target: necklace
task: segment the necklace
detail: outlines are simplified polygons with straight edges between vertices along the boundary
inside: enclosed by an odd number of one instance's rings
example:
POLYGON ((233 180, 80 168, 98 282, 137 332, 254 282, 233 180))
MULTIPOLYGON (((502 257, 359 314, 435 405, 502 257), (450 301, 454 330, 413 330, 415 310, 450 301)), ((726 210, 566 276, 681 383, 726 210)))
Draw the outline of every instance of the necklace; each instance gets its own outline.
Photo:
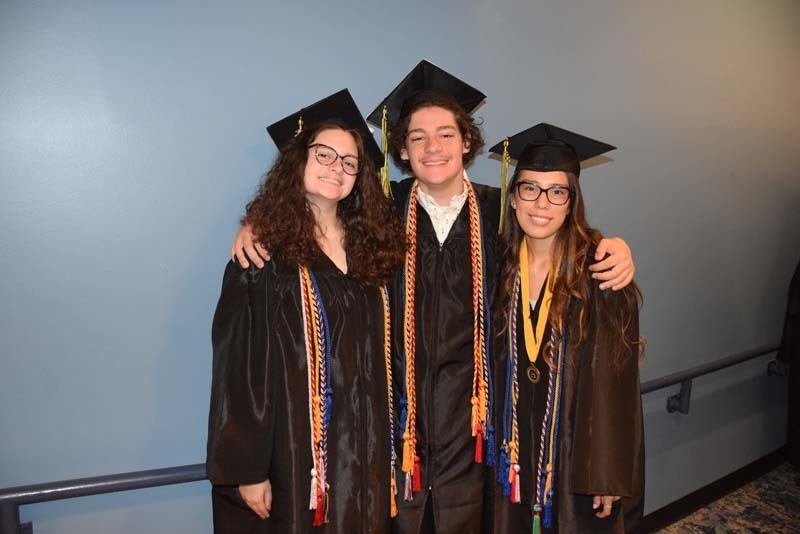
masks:
MULTIPOLYGON (((547 321, 552 300, 552 288, 554 284, 554 276, 549 276, 545 283, 545 289, 541 304, 535 332, 531 323, 531 311, 530 306, 523 306, 523 328, 526 350, 530 364, 527 370, 527 376, 531 382, 538 383, 542 375, 535 364, 538 355, 547 321)), ((529 298, 530 292, 530 282, 527 246, 526 240, 523 239, 520 246, 519 257, 520 268, 517 276, 520 282, 522 294, 529 298)))

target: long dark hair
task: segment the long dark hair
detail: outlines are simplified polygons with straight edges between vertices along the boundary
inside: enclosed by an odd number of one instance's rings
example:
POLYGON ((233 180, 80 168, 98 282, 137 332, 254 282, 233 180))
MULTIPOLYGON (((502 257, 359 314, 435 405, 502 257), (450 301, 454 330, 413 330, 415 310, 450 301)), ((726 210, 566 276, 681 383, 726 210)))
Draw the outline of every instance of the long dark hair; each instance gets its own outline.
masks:
MULTIPOLYGON (((590 227, 586 219, 584 202, 579 181, 576 175, 565 171, 572 193, 565 221, 555 236, 553 252, 553 265, 557 274, 548 320, 551 330, 556 332, 559 324, 570 324, 570 313, 576 313, 577 332, 570 332, 570 344, 573 349, 581 345, 586 338, 591 310, 590 302, 593 292, 598 291, 588 269, 593 253, 603 236, 599 231, 590 227)), ((503 231, 498 241, 498 252, 500 260, 500 278, 496 312, 500 314, 502 321, 501 333, 507 329, 509 318, 508 306, 515 277, 518 271, 520 245, 525 236, 510 205, 511 197, 515 194, 518 175, 522 171, 517 171, 512 178, 504 208, 503 231)), ((622 304, 614 307, 611 317, 598 318, 612 327, 615 334, 607 336, 613 340, 611 356, 618 365, 622 357, 635 344, 641 344, 639 339, 632 339, 628 332, 641 303, 641 292, 633 281, 628 288, 621 291, 622 304)), ((546 356, 550 351, 544 350, 547 365, 554 365, 546 356)))
POLYGON ((281 150, 271 168, 267 173, 256 195, 248 204, 244 221, 252 225, 255 237, 273 254, 277 254, 290 265, 310 265, 323 254, 315 238, 316 222, 304 190, 304 172, 309 153, 308 145, 324 130, 339 129, 352 135, 357 145, 359 158, 362 164, 351 193, 337 204, 337 215, 342 223, 345 235, 344 246, 347 255, 349 275, 366 285, 381 285, 389 282, 395 270, 403 264, 405 246, 405 233, 394 208, 381 190, 373 164, 365 150, 363 140, 359 132, 338 121, 328 121, 303 131, 281 150))

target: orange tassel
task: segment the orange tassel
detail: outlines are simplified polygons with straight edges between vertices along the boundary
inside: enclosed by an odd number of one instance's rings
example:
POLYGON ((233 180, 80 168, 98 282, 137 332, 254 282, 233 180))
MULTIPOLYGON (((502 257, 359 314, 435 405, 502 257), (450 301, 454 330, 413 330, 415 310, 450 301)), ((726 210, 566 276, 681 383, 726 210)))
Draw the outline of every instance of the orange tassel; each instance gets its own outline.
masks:
POLYGON ((402 465, 402 471, 407 473, 411 471, 413 463, 412 449, 409 432, 405 432, 403 436, 402 465))
POLYGON ((471 428, 472 436, 476 435, 477 428, 479 424, 480 419, 479 418, 477 402, 478 404, 478 397, 472 396, 470 400, 471 406, 471 428))
POLYGON ((390 502, 390 511, 391 509, 390 515, 392 518, 397 516, 398 512, 397 504, 396 500, 397 488, 396 481, 393 475, 391 479, 390 502))

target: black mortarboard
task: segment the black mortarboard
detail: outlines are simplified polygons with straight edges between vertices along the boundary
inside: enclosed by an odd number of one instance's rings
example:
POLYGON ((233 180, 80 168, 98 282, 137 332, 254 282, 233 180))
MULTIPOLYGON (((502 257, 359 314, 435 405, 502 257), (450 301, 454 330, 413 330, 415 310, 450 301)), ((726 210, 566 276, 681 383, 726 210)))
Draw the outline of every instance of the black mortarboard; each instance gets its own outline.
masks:
POLYGON ((371 123, 381 127, 384 105, 387 109, 387 120, 390 127, 395 125, 403 115, 403 107, 410 98, 418 95, 426 90, 441 91, 453 97, 464 109, 467 113, 471 113, 487 96, 482 92, 428 61, 423 59, 404 78, 374 110, 366 119, 371 123))
POLYGON ((350 128, 359 131, 363 139, 365 151, 378 169, 383 163, 383 155, 369 128, 354 101, 348 89, 343 89, 335 93, 295 112, 267 127, 267 131, 278 148, 283 149, 297 134, 302 129, 308 128, 329 120, 336 120, 340 121, 350 128))
MULTIPOLYGON (((560 171, 571 172, 577 176, 580 174, 580 162, 615 149, 616 147, 546 123, 541 123, 508 138, 507 151, 510 159, 517 160, 516 170, 527 169, 545 171, 560 171)), ((490 148, 490 152, 503 156, 505 140, 490 148)))
POLYGON ((498 231, 502 232, 502 219, 505 208, 508 185, 508 166, 510 158, 516 160, 516 172, 526 169, 548 172, 553 171, 570 172, 576 176, 580 176, 580 162, 615 149, 616 147, 558 127, 544 123, 540 123, 500 142, 491 148, 491 152, 502 156, 501 179, 501 223, 498 231))

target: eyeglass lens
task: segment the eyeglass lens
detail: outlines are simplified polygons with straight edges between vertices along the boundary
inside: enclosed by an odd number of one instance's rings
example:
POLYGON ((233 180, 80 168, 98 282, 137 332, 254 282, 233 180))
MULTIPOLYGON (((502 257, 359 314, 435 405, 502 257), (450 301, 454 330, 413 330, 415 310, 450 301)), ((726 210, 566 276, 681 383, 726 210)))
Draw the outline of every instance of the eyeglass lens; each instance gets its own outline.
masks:
POLYGON ((520 182, 518 185, 518 192, 521 199, 528 201, 534 201, 538 199, 542 192, 544 192, 549 202, 555 205, 563 205, 569 200, 570 194, 569 188, 561 186, 553 186, 549 188, 541 188, 538 184, 527 182, 520 182))
POLYGON ((317 144, 315 148, 315 155, 317 160, 320 164, 328 166, 335 163, 337 159, 341 157, 343 171, 349 175, 357 175, 359 170, 359 160, 357 157, 348 155, 346 156, 341 156, 332 148, 326 145, 321 144, 317 144))

